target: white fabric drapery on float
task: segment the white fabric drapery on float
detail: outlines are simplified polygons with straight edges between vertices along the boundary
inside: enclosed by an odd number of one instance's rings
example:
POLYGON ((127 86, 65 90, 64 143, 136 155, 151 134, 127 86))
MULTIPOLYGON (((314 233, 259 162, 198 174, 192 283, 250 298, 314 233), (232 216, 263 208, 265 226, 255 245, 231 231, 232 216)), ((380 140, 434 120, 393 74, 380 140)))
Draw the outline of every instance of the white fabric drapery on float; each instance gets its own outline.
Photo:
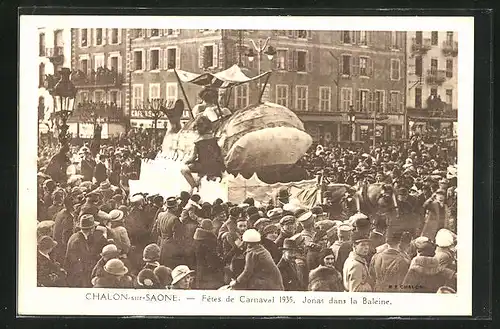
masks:
MULTIPOLYGON (((240 175, 235 176, 228 174, 223 177, 221 182, 215 182, 202 179, 199 194, 202 200, 208 202, 212 202, 219 198, 225 202, 240 203, 244 201, 247 197, 251 197, 261 203, 266 203, 270 200, 275 198, 275 193, 282 188, 287 188, 290 192, 292 198, 297 198, 300 203, 310 203, 302 198, 310 198, 310 195, 305 195, 304 190, 316 191, 316 179, 306 180, 298 182, 268 184, 261 181, 256 174, 247 179, 240 175)), ((143 160, 141 167, 141 175, 140 180, 129 180, 130 196, 136 193, 147 193, 151 195, 157 194, 161 195, 165 198, 179 195, 181 191, 189 191, 190 187, 180 171, 182 163, 166 159, 164 160, 143 160)))
POLYGON ((201 74, 189 72, 181 70, 174 70, 182 82, 195 84, 200 86, 223 89, 235 87, 235 86, 255 80, 257 80, 271 73, 268 71, 254 77, 250 77, 245 74, 238 65, 235 64, 226 70, 215 73, 206 72, 201 74))

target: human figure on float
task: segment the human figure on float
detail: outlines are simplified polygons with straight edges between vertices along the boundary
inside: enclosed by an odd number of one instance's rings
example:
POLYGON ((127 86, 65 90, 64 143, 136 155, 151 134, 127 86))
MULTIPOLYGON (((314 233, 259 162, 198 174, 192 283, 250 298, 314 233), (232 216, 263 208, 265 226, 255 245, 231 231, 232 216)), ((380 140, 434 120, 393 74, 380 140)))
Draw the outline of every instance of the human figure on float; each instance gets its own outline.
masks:
MULTIPOLYGON (((232 88, 244 83, 250 83, 257 79, 268 78, 271 73, 270 71, 253 78, 246 76, 237 65, 221 72, 197 74, 175 70, 178 81, 193 118, 180 129, 180 119, 184 110, 184 103, 179 99, 172 109, 168 109, 167 114, 171 129, 166 133, 162 147, 162 151, 157 158, 172 162, 170 169, 179 171, 192 188, 200 187, 201 178, 209 179, 223 176, 224 169, 235 177, 241 174, 246 180, 256 174, 264 183, 287 182, 282 174, 290 172, 297 162, 306 152, 312 143, 312 137, 305 132, 303 124, 294 112, 283 106, 272 103, 259 101, 255 104, 231 112, 226 106, 224 90, 230 95, 232 88), (191 109, 181 82, 185 82, 204 87, 199 95, 202 102, 191 109), (213 163, 213 169, 200 168, 205 161, 213 163), (210 147, 216 153, 215 158, 207 160, 209 152, 210 147), (194 178, 193 173, 198 173, 198 182, 194 178), (266 178, 277 179, 272 182, 268 182, 266 178)), ((259 92, 261 97, 267 81, 259 92)), ((175 179, 170 175, 169 182, 175 179)))

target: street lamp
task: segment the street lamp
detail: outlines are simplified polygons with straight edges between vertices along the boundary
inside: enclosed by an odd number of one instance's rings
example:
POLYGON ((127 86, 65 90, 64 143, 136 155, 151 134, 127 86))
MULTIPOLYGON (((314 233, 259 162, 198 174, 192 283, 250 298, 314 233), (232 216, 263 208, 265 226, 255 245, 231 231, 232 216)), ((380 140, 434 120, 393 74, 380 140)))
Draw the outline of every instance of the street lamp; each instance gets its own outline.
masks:
MULTIPOLYGON (((254 49, 250 48, 247 52, 246 55, 249 61, 252 63, 256 55, 254 54, 257 53, 257 66, 258 76, 261 72, 261 64, 262 54, 265 54, 271 62, 277 52, 271 45, 267 46, 271 38, 269 36, 263 43, 260 38, 257 43, 252 39, 250 40, 252 44, 254 49), (254 50, 255 49, 255 53, 254 50)), ((258 83, 259 91, 260 89, 260 80, 258 83)))
POLYGON ((348 117, 350 125, 350 142, 351 144, 354 140, 353 136, 354 132, 356 116, 355 115, 354 107, 351 105, 348 113, 348 117))
POLYGON ((67 125, 67 121, 73 112, 73 108, 76 94, 76 89, 70 80, 70 68, 61 68, 60 72, 61 78, 53 88, 52 94, 54 101, 54 112, 55 120, 58 131, 58 139, 61 147, 67 149, 69 146, 69 142, 71 138, 68 132, 69 126, 67 125))

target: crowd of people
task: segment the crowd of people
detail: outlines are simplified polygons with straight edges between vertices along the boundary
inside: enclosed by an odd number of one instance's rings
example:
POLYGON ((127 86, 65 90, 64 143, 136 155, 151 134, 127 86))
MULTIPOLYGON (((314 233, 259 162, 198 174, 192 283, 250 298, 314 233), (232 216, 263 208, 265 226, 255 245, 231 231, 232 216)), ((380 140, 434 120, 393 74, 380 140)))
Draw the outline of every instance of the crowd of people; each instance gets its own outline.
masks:
POLYGON ((140 172, 141 159, 153 156, 149 142, 140 132, 132 132, 111 141, 74 147, 56 152, 44 149, 39 156, 38 191, 38 268, 38 286, 161 289, 220 289, 358 292, 404 292, 453 293, 456 289, 456 210, 457 206, 456 177, 449 177, 449 168, 456 165, 456 152, 437 143, 428 145, 416 136, 410 142, 367 149, 322 144, 314 145, 298 164, 311 177, 318 177, 321 185, 346 184, 352 187, 340 200, 334 200, 326 187, 319 203, 309 208, 296 203, 286 189, 277 191, 277 199, 264 204, 250 198, 237 205, 219 199, 212 203, 204 202, 195 191, 185 191, 178 195, 166 197, 141 193, 129 195, 128 179, 137 179, 140 172), (383 183, 382 201, 389 194, 391 211, 396 211, 396 220, 391 220, 377 212, 363 214, 354 203, 354 195, 373 183, 383 183), (65 173, 61 174, 53 164, 54 157, 64 157, 72 159, 64 162, 65 173))

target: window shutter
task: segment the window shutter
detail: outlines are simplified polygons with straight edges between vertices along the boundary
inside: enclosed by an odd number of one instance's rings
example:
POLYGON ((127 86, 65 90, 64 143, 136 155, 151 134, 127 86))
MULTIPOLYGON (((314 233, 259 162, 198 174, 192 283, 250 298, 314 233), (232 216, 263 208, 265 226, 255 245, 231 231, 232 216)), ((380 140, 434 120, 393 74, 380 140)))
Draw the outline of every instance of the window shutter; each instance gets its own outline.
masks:
POLYGON ((293 55, 294 51, 292 50, 288 50, 287 53, 287 70, 289 71, 293 71, 294 69, 293 55))
POLYGON ((310 39, 312 38, 312 31, 308 30, 307 29, 306 34, 307 38, 310 39))
POLYGON ((308 72, 312 72, 313 70, 313 54, 311 50, 310 49, 307 53, 307 70, 308 72))
POLYGON ((360 92, 359 89, 357 93, 353 93, 352 97, 355 99, 355 104, 357 111, 361 111, 360 104, 360 92))
POLYGON ((361 37, 360 39, 360 31, 355 31, 354 34, 354 42, 352 42, 357 44, 360 43, 361 39, 360 41, 361 37))
POLYGON ((198 64, 199 68, 204 68, 204 47, 202 46, 200 46, 198 50, 198 64))
MULTIPOLYGON (((92 43, 95 47, 96 45, 96 29, 95 28, 91 29, 92 31, 91 36, 92 34, 92 41, 91 45, 92 43)), ((89 40, 88 43, 89 44, 90 44, 89 40)))
POLYGON ((145 65, 144 70, 150 70, 153 69, 149 66, 151 66, 151 52, 148 48, 145 53, 146 54, 145 59, 145 65))
POLYGON ((399 96, 399 112, 402 113, 404 112, 404 95, 400 93, 399 96))
POLYGON ((294 38, 297 38, 298 36, 298 30, 292 30, 292 34, 294 38))
POLYGON ((372 31, 367 31, 365 32, 366 34, 366 43, 369 47, 371 45, 372 41, 372 31))
POLYGON ((293 70, 296 71, 297 71, 298 67, 298 54, 296 50, 294 50, 293 53, 293 70))
POLYGON ((392 47, 392 40, 391 33, 393 32, 384 32, 385 38, 385 48, 387 49, 391 49, 392 47))
POLYGON ((147 55, 145 51, 143 49, 142 51, 142 70, 147 70, 147 58, 146 54, 147 55))
POLYGON ((159 36, 163 36, 164 34, 164 29, 158 29, 158 34, 159 36))
MULTIPOLYGON (((108 37, 109 30, 110 32, 112 29, 103 28, 102 31, 102 45, 106 45, 108 37)), ((111 43, 111 38, 109 38, 109 43, 111 43)))
POLYGON ((158 52, 158 69, 161 70, 164 68, 164 49, 159 49, 158 52))
POLYGON ((121 107, 122 105, 122 93, 121 91, 117 91, 117 107, 121 107))
POLYGON ((107 67, 105 68, 111 69, 111 56, 108 55, 107 60, 104 65, 107 67))
POLYGON ((359 57, 355 56, 353 56, 352 59, 353 66, 353 70, 352 75, 355 76, 359 76, 360 72, 359 61, 359 57))
POLYGON ((214 44, 213 47, 213 67, 219 67, 219 49, 218 44, 214 44))
POLYGON ((176 67, 174 68, 179 69, 181 68, 181 49, 180 47, 176 47, 176 67))
POLYGON ((121 75, 122 71, 122 56, 120 55, 118 55, 118 73, 120 73, 121 75))
POLYGON ((343 75, 343 58, 342 54, 339 58, 338 63, 338 75, 339 77, 342 73, 343 75))
POLYGON ((121 44, 122 42, 122 29, 119 28, 118 31, 118 44, 121 44))
POLYGON ((375 104, 374 98, 375 98, 374 96, 374 92, 371 92, 370 90, 369 95, 369 111, 372 112, 376 110, 374 109, 376 109, 374 105, 375 105, 374 102, 375 104))
POLYGON ((151 37, 151 31, 152 33, 151 29, 146 29, 146 35, 148 38, 151 37))

